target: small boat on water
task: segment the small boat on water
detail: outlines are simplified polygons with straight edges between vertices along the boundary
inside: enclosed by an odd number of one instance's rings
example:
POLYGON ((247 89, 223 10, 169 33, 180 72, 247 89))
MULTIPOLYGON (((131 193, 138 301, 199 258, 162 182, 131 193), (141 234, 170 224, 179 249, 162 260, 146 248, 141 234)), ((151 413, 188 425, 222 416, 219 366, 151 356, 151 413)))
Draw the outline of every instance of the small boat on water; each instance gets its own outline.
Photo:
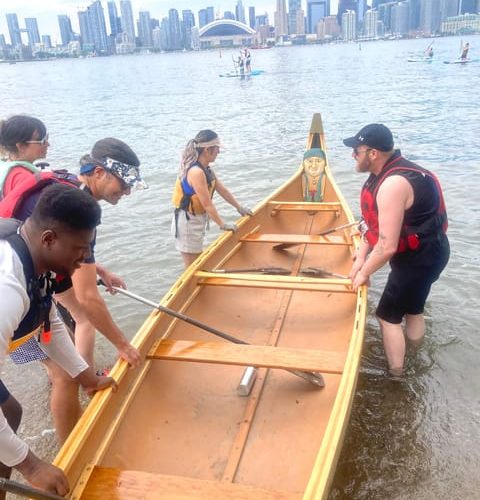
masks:
MULTIPOLYGON (((333 178, 328 161, 321 117, 317 113, 313 119, 303 163, 293 176, 256 207, 253 216, 240 218, 237 233, 223 233, 179 278, 157 306, 177 313, 152 312, 132 341, 145 358, 141 366, 133 371, 121 360, 110 373, 118 382, 118 391, 104 390, 95 396, 54 461, 66 472, 74 500, 145 499, 195 499, 310 500, 326 499, 336 467, 353 400, 362 349, 367 303, 366 287, 354 292, 347 277, 355 247, 359 241, 353 216, 333 178), (213 330, 236 338, 229 343, 207 332, 213 330), (177 318, 185 315, 204 326, 200 328, 177 318)), ((279 172, 289 167, 281 164, 279 172)))

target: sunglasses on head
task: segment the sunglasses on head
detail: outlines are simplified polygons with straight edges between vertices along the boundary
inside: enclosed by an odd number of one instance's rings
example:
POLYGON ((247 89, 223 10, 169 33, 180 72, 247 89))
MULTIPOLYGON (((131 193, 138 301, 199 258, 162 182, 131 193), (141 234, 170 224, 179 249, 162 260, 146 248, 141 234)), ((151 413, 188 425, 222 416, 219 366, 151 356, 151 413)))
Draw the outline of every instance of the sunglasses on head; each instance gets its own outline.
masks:
POLYGON ((30 144, 37 144, 44 145, 48 142, 49 136, 48 132, 42 139, 38 140, 31 140, 25 141, 25 143, 30 144))

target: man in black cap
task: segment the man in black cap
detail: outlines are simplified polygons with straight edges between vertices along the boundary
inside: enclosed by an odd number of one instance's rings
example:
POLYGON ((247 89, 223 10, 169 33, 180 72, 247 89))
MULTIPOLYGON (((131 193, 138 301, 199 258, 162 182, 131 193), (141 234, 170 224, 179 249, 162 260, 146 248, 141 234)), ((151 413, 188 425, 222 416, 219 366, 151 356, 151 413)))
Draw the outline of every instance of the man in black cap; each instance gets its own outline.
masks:
POLYGON ((399 375, 403 374, 406 343, 401 324, 405 319, 405 333, 408 339, 417 344, 423 339, 425 329, 423 311, 432 283, 436 281, 447 263, 449 256, 449 243, 446 235, 447 215, 441 187, 436 176, 427 170, 405 159, 398 150, 394 150, 394 143, 391 131, 383 124, 371 124, 364 127, 354 136, 343 141, 346 146, 354 149, 352 155, 356 162, 356 171, 371 173, 361 191, 361 207, 364 223, 363 241, 356 253, 350 275, 354 289, 369 283, 369 277, 389 261, 391 269, 385 288, 376 311, 382 331, 385 352, 391 374, 399 375))

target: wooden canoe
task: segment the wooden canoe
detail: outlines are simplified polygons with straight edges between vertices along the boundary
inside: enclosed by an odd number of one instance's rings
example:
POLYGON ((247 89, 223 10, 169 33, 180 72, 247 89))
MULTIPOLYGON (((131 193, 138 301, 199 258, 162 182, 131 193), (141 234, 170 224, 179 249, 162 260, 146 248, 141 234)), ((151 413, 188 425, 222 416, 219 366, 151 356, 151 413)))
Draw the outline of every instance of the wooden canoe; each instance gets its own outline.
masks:
MULTIPOLYGON (((253 216, 239 219, 239 232, 223 234, 184 272, 159 304, 178 311, 251 344, 243 345, 232 344, 164 313, 153 311, 132 341, 146 358, 140 368, 131 371, 123 361, 116 364, 111 373, 119 383, 118 392, 104 391, 94 397, 54 462, 65 471, 72 489, 71 499, 256 499, 326 499, 349 418, 360 361, 366 313, 366 287, 353 293, 348 279, 338 276, 348 274, 358 237, 350 227, 319 236, 331 229, 353 222, 352 214, 334 181, 326 158, 321 201, 304 202, 303 168, 257 207, 253 216), (237 387, 247 366, 258 366, 257 377, 249 396, 238 396, 237 387), (286 370, 321 373, 326 385, 321 389, 286 370), (269 273, 270 267, 286 269, 288 275, 269 273), (335 275, 311 272, 312 268, 327 270, 335 275), (290 244, 283 251, 273 248, 278 243, 290 244)), ((321 118, 318 114, 314 116, 306 148, 326 149, 321 118)))

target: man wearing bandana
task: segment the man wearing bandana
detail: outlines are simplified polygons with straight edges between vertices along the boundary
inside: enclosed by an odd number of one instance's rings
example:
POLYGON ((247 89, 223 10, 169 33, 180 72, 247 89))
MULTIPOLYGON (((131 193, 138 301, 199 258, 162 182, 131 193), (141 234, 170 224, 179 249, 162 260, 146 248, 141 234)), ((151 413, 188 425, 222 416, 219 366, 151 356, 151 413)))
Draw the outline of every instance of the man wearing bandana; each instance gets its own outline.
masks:
MULTIPOLYGON (((121 197, 130 194, 132 189, 147 187, 141 178, 139 170, 140 161, 128 145, 118 139, 106 138, 97 142, 89 155, 85 155, 81 160, 80 175, 77 176, 66 171, 40 174, 40 180, 27 171, 24 179, 19 181, 0 203, 0 216, 24 220, 31 215, 38 199, 45 187, 53 182, 72 184, 88 193, 97 201, 103 200, 113 205, 117 204, 121 197)), ((57 278, 55 299, 70 312, 76 322, 75 333, 75 343, 78 351, 90 366, 94 366, 94 342, 95 330, 99 331, 117 347, 119 356, 133 366, 138 366, 140 362, 140 355, 114 321, 97 287, 97 274, 112 292, 111 286, 127 287, 124 282, 95 261, 94 253, 95 239, 92 243, 91 254, 75 272, 71 278, 57 278)), ((59 442, 63 443, 70 433, 81 414, 81 409, 78 396, 78 383, 44 353, 33 340, 25 343, 11 354, 12 360, 18 364, 39 360, 46 366, 52 384, 51 407, 59 442)))

